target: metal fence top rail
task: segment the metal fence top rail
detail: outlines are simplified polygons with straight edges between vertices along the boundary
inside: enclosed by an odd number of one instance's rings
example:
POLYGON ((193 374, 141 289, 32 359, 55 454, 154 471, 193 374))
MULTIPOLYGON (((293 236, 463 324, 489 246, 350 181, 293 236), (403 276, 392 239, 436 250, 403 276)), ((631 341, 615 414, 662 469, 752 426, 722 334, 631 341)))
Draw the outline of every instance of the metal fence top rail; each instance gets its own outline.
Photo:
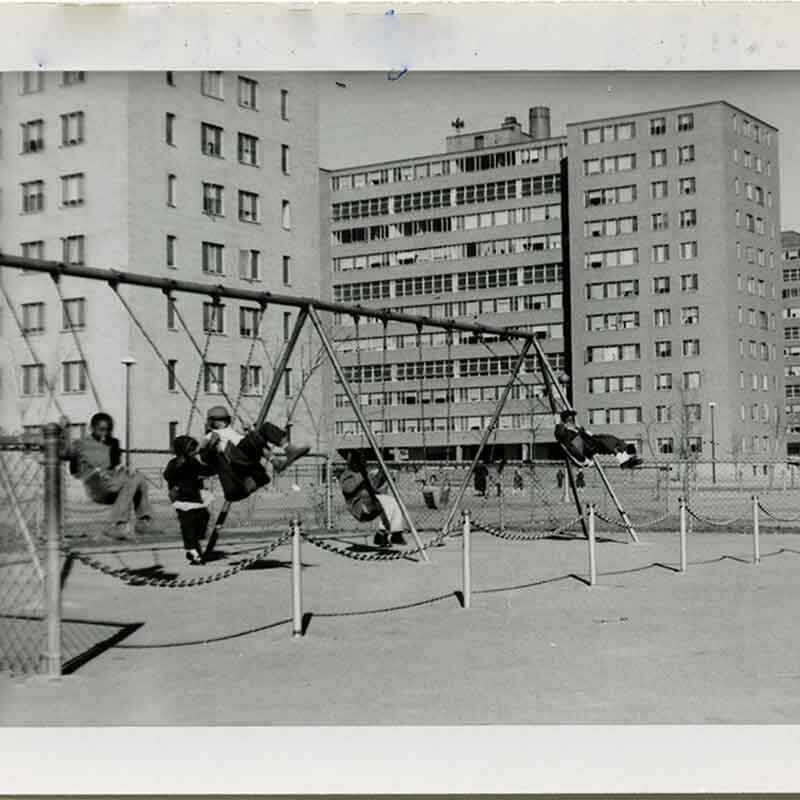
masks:
POLYGON ((513 328, 507 328, 406 314, 362 306, 329 301, 317 298, 280 294, 237 288, 223 284, 208 284, 109 269, 101 269, 10 255, 0 252, 0 266, 50 274, 56 281, 61 275, 105 282, 112 286, 127 285, 158 289, 166 293, 179 292, 202 295, 216 299, 228 298, 249 301, 264 306, 269 304, 302 308, 308 308, 344 314, 356 318, 364 317, 387 323, 391 321, 413 325, 419 328, 428 327, 495 335, 503 339, 537 340, 534 333, 513 328))

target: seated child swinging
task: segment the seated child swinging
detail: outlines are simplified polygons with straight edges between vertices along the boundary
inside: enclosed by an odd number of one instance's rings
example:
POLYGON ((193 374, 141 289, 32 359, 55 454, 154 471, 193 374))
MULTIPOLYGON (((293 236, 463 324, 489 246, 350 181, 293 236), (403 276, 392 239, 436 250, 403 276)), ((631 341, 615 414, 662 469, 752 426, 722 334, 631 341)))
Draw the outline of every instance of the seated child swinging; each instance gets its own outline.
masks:
POLYGON ((576 413, 568 408, 560 413, 560 423, 556 425, 554 434, 556 440, 563 448, 572 461, 579 467, 586 467, 591 466, 594 456, 603 454, 614 455, 620 467, 624 469, 629 469, 637 467, 642 464, 642 459, 637 456, 635 447, 610 434, 593 434, 576 424, 576 413))
POLYGON ((214 466, 205 464, 197 458, 198 446, 197 440, 189 436, 177 436, 173 443, 174 456, 168 463, 163 474, 169 489, 169 496, 178 518, 187 560, 193 565, 202 565, 204 560, 201 554, 199 543, 205 535, 210 518, 209 505, 212 497, 204 488, 204 478, 214 474, 216 470, 214 466))
POLYGON ((339 477, 340 487, 350 513, 358 522, 369 522, 379 520, 378 531, 374 538, 374 545, 385 548, 389 543, 402 545, 406 543, 403 534, 405 530, 405 520, 397 502, 392 495, 378 492, 386 482, 386 477, 380 469, 374 470, 370 474, 362 457, 357 451, 353 450, 346 454, 347 466, 339 477), (388 522, 389 531, 385 530, 388 522))
POLYGON ((241 500, 269 483, 270 479, 262 461, 263 457, 272 464, 274 470, 279 473, 310 451, 309 446, 296 446, 289 444, 288 433, 268 421, 256 429, 242 433, 233 428, 231 415, 224 406, 214 406, 207 413, 207 434, 200 447, 199 454, 203 462, 215 467, 226 499, 231 502, 241 500))

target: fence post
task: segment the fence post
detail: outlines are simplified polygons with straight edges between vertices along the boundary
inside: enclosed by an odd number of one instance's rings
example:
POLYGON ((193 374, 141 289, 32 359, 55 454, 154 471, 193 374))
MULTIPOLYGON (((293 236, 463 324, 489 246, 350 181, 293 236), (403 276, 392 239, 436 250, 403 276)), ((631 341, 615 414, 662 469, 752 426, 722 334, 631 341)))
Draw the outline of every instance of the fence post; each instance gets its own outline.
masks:
POLYGON ((333 483, 331 467, 331 459, 329 455, 326 455, 325 466, 325 475, 326 479, 325 484, 326 524, 327 530, 332 530, 333 526, 332 516, 333 502, 333 483))
POLYGON ((680 520, 680 572, 685 574, 687 567, 687 511, 685 499, 679 496, 680 520))
POLYGON ((301 531, 299 519, 293 519, 291 523, 292 535, 292 606, 293 628, 293 637, 302 637, 302 567, 301 544, 301 531))
POLYGON ((46 652, 47 674, 50 679, 61 677, 61 577, 60 548, 61 544, 62 474, 59 455, 61 432, 57 424, 51 423, 45 426, 43 434, 44 491, 43 495, 44 509, 44 521, 47 543, 46 595, 45 604, 47 623, 47 648, 46 652))
POLYGON ((465 510, 462 515, 463 519, 462 551, 463 561, 463 608, 468 610, 471 606, 471 524, 469 511, 465 510))
POLYGON ((757 565, 760 563, 760 551, 759 540, 760 530, 759 507, 758 495, 753 495, 753 563, 757 565))
POLYGON ((589 560, 590 586, 596 585, 596 564, 595 541, 595 503, 588 503, 588 534, 589 560))

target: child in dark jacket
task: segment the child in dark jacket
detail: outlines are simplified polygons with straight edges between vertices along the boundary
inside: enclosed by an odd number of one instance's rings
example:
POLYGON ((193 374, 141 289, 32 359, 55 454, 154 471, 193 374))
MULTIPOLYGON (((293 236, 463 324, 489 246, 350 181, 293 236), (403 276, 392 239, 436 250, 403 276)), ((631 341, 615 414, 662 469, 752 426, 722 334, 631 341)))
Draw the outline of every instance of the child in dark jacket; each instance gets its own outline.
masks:
POLYGON ((193 565, 200 565, 204 563, 200 550, 199 543, 205 534, 210 517, 208 508, 210 496, 204 489, 204 479, 215 472, 214 466, 205 464, 197 458, 198 442, 193 437, 179 436, 174 439, 173 448, 175 455, 168 463, 163 474, 169 489, 169 496, 178 517, 187 560, 193 565))

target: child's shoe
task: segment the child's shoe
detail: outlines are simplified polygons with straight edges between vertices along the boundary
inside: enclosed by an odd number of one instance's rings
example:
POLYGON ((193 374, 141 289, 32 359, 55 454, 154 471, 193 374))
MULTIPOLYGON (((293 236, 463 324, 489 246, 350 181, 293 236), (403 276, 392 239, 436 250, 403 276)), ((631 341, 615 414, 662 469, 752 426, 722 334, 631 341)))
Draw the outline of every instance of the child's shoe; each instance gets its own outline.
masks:
POLYGON ((191 565, 202 565, 205 563, 203 558, 199 551, 195 549, 190 550, 186 551, 186 557, 191 565))

